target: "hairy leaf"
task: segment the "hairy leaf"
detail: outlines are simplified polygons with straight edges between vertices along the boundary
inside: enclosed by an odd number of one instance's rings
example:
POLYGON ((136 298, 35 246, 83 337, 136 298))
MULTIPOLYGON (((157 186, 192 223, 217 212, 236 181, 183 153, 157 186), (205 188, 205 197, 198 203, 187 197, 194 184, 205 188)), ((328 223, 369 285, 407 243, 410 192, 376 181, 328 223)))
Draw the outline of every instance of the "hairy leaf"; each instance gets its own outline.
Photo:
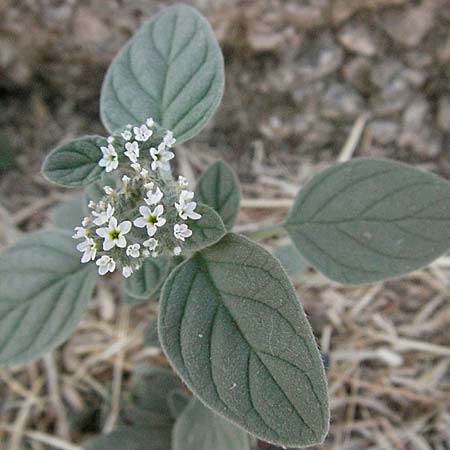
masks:
POLYGON ((99 136, 86 136, 74 140, 55 149, 47 156, 43 164, 42 173, 48 180, 63 186, 69 187, 86 186, 99 178, 105 170, 97 164, 103 155, 99 147, 107 145, 106 139, 99 136))
POLYGON ((209 166, 201 175, 197 183, 195 191, 195 196, 198 201, 211 207, 219 213, 228 231, 233 227, 239 212, 240 200, 241 196, 239 182, 232 168, 225 162, 221 160, 209 166))
POLYGON ((171 428, 167 426, 123 426, 108 434, 100 436, 90 440, 83 446, 84 450, 170 450, 171 428))
POLYGON ((296 248, 296 247, 292 245, 287 245, 281 246, 276 249, 272 252, 273 256, 277 258, 283 267, 290 276, 294 276, 306 271, 309 265, 308 261, 306 261, 296 248))
POLYGON ((225 235, 226 231, 221 218, 218 213, 208 206, 203 204, 198 204, 195 211, 202 215, 201 219, 195 220, 188 219, 186 222, 188 226, 192 231, 192 235, 184 243, 184 249, 191 251, 199 250, 212 245, 221 239, 225 235))
POLYGON ((28 361, 39 356, 60 344, 71 334, 78 323, 92 294, 96 279, 95 266, 90 264, 82 265, 80 261, 80 254, 75 248, 76 243, 67 232, 54 230, 34 233, 8 249, 0 255, 0 364, 15 364, 28 361))
POLYGON ((249 450, 249 438, 246 432, 216 414, 201 404, 199 400, 193 398, 177 420, 173 432, 173 450, 249 450))
POLYGON ((223 93, 224 78, 222 54, 212 30, 206 19, 191 7, 184 5, 175 5, 164 10, 142 26, 136 34, 119 53, 113 61, 106 75, 101 91, 101 118, 106 128, 111 132, 130 124, 140 124, 150 117, 164 127, 172 130, 179 143, 188 140, 199 132, 206 124, 219 104, 223 93))
POLYGON ((191 390, 212 409, 262 439, 283 445, 304 446, 322 441, 328 429, 328 402, 324 368, 309 325, 291 283, 277 260, 258 245, 241 236, 228 233, 219 243, 196 254, 173 271, 163 287, 160 306, 159 329, 161 345, 173 366, 191 390))
POLYGON ((153 318, 155 319, 151 319, 144 332, 143 342, 145 346, 152 347, 160 348, 160 347, 157 324, 157 318, 153 318))
POLYGON ((124 280, 124 286, 125 292, 135 300, 135 304, 151 300, 159 290, 164 282, 172 267, 171 260, 162 257, 157 258, 147 258, 140 269, 136 271, 128 278, 124 280))
POLYGON ((190 401, 191 397, 184 390, 180 389, 175 389, 169 393, 167 400, 168 405, 174 419, 177 419, 188 405, 190 401))
POLYGON ((447 251, 450 246, 450 183, 434 175, 397 162, 386 160, 357 159, 352 161, 336 165, 315 176, 298 195, 287 220, 285 226, 297 248, 316 268, 330 278, 339 282, 353 284, 378 281, 400 275, 420 268, 447 251))
POLYGON ((83 207, 85 200, 85 196, 83 192, 70 197, 52 210, 51 217, 51 221, 54 226, 58 228, 73 231, 74 227, 81 226, 81 223, 85 215, 85 211, 83 207))

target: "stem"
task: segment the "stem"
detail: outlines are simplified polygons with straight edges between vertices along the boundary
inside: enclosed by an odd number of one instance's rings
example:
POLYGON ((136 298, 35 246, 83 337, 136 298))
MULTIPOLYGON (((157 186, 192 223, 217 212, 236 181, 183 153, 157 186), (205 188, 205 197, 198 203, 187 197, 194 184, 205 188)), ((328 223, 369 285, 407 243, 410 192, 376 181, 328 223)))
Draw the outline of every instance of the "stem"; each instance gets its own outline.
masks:
POLYGON ((251 239, 255 240, 264 239, 275 236, 281 234, 285 234, 286 232, 285 228, 280 223, 275 225, 271 225, 254 231, 243 232, 244 235, 251 239))

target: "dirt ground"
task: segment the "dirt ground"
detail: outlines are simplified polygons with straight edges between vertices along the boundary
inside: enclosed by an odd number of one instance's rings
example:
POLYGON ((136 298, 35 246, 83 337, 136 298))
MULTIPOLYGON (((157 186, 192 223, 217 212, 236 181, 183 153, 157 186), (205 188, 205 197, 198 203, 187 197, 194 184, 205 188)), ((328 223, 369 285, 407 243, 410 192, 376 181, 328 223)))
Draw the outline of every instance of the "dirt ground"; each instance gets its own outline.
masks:
MULTIPOLYGON (((216 158, 226 159, 238 172, 243 185, 244 200, 237 230, 243 231, 279 221, 300 187, 317 172, 336 161, 358 156, 387 157, 407 162, 450 178, 450 0, 186 0, 208 16, 224 51, 227 82, 223 103, 208 127, 176 156, 184 174, 197 174, 216 158)), ((352 450, 450 450, 450 257, 443 257, 428 268, 402 279, 363 287, 344 288, 309 270, 295 281, 321 349, 330 359, 329 380, 332 414, 331 432, 325 443, 315 449, 352 450)), ((38 173, 44 156, 57 144, 84 134, 105 133, 98 116, 99 91, 105 70, 118 49, 146 18, 172 2, 145 0, 0 0, 0 141, 7 138, 16 155, 16 168, 0 171, 0 248, 14 242, 21 233, 47 225, 50 209, 69 192, 49 185, 38 173)), ((115 284, 102 280, 86 316, 71 339, 54 353, 30 365, 0 370, 0 450, 78 450, 85 438, 114 427, 119 400, 135 364, 149 360, 166 364, 161 354, 142 346, 142 330, 158 306, 154 304, 136 308, 121 304, 115 284)))

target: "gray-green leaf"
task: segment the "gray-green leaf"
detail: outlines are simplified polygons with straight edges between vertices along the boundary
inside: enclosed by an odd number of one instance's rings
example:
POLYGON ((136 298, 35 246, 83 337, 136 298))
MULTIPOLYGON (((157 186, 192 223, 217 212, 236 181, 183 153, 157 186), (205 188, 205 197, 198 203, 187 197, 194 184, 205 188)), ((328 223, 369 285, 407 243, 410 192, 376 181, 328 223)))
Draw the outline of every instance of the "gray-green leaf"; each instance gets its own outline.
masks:
POLYGON ((79 193, 71 196, 53 209, 51 213, 51 222, 55 227, 67 230, 73 231, 74 227, 80 226, 85 214, 83 206, 85 202, 85 193, 79 193))
POLYGON ((186 222, 188 226, 192 231, 192 235, 184 242, 184 249, 191 251, 195 251, 212 245, 220 240, 225 235, 226 231, 221 218, 217 212, 208 206, 203 204, 198 204, 195 211, 202 215, 201 219, 196 220, 188 219, 186 222))
POLYGON ((206 124, 218 106, 222 97, 224 81, 223 60, 222 54, 212 30, 206 19, 191 7, 184 5, 176 5, 166 9, 144 24, 132 39, 122 49, 113 61, 106 75, 101 91, 101 118, 106 128, 111 132, 121 128, 128 124, 142 124, 150 117, 162 126, 173 131, 179 143, 188 140, 199 132, 206 124))
POLYGON ((342 283, 357 284, 382 280, 410 272, 426 265, 448 250, 450 246, 450 183, 434 175, 397 162, 386 160, 357 159, 352 161, 336 165, 315 176, 298 195, 287 220, 285 226, 297 248, 316 268, 330 278, 342 283))
POLYGON ((151 319, 146 328, 144 331, 143 342, 144 346, 159 348, 161 348, 160 347, 157 324, 157 319, 156 317, 152 319, 151 319))
POLYGON ((50 181, 63 186, 70 187, 84 186, 89 184, 98 179, 105 170, 97 164, 102 157, 102 153, 99 147, 107 145, 106 139, 99 136, 86 136, 74 140, 55 149, 47 156, 43 164, 42 171, 43 175, 50 181))
POLYGON ((97 437, 90 440, 83 446, 84 450, 150 450, 170 450, 171 428, 167 426, 155 426, 151 427, 147 426, 123 426, 108 434, 97 437))
POLYGON ((220 160, 212 164, 203 172, 198 180, 195 191, 195 196, 198 201, 211 207, 219 213, 227 229, 231 230, 238 216, 241 196, 239 182, 232 168, 224 161, 220 160))
POLYGON ((242 236, 227 234, 219 243, 196 254, 173 271, 164 285, 161 297, 159 323, 160 342, 169 360, 191 390, 212 409, 264 440, 287 446, 303 446, 321 442, 327 433, 329 417, 327 391, 324 368, 309 325, 292 285, 277 260, 261 247, 242 236))
POLYGON ((37 232, 25 238, 0 255, 0 364, 11 365, 28 361, 39 356, 60 344, 71 334, 78 323, 92 294, 96 279, 95 265, 80 263, 80 254, 75 248, 76 243, 67 232, 55 230, 37 232))
POLYGON ((306 261, 296 248, 296 247, 291 244, 278 247, 272 252, 273 256, 278 259, 282 266, 291 277, 293 277, 301 273, 306 271, 309 265, 308 261, 306 261))
POLYGON ((202 405, 199 400, 193 398, 177 420, 173 432, 173 450, 249 450, 249 438, 246 432, 202 405))

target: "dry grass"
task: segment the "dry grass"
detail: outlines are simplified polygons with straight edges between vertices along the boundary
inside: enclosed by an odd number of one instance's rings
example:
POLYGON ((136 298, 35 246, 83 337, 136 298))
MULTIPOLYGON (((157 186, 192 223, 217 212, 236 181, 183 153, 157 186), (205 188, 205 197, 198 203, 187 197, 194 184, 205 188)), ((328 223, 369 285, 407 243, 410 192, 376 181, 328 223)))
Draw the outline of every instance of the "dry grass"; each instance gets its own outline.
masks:
MULTIPOLYGON (((343 287, 310 270, 295 279, 299 295, 310 319, 322 351, 330 357, 330 367, 328 372, 332 414, 331 432, 325 444, 315 448, 341 450, 408 450, 448 450, 450 446, 450 301, 450 257, 442 257, 426 269, 399 280, 362 287, 343 287)), ((142 347, 142 333, 148 320, 157 313, 157 303, 134 308, 121 304, 116 286, 109 280, 102 280, 87 313, 75 333, 65 345, 39 361, 23 366, 0 370, 0 450, 37 449, 79 450, 82 440, 98 430, 107 432, 113 428, 117 418, 121 394, 135 365, 145 359, 167 364, 157 350, 142 347)), ((275 163, 262 144, 255 148, 250 163, 252 180, 243 184, 244 200, 238 231, 251 230, 262 224, 276 223, 284 215, 298 188, 325 165, 302 159, 301 166, 296 155, 285 155, 282 165, 275 163)), ((37 205, 34 198, 28 198, 26 207, 12 215, 0 208, 0 225, 4 242, 13 242, 21 234, 16 225, 59 199, 60 194, 54 193, 37 205)), ((214 157, 197 145, 179 159, 182 172, 192 177, 210 163, 214 157)), ((353 156, 358 145, 371 145, 364 129, 365 117, 360 117, 339 157, 341 161, 353 156)))

